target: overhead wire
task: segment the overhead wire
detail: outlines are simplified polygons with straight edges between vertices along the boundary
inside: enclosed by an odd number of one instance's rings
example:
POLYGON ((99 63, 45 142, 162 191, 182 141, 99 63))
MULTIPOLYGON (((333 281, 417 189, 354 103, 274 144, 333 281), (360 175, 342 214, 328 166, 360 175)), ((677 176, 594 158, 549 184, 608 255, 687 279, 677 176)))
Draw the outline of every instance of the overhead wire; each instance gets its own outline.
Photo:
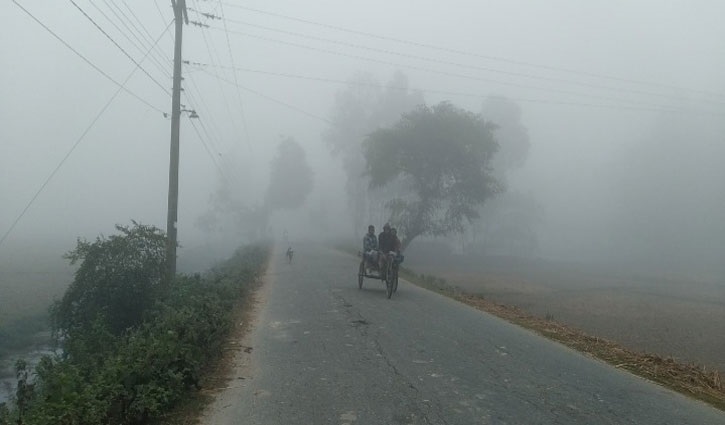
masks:
MULTIPOLYGON (((222 155, 223 136, 219 126, 214 118, 215 116, 211 111, 206 101, 202 91, 199 87, 192 73, 187 73, 184 81, 190 83, 182 93, 187 98, 190 105, 197 113, 200 117, 193 119, 199 122, 202 132, 205 134, 210 146, 209 149, 214 149, 220 155, 222 155), (208 120, 209 125, 205 124, 208 120)), ((230 166, 231 172, 227 172, 227 176, 229 173, 241 182, 243 181, 236 168, 230 166)), ((154 0, 154 5, 161 20, 164 22, 165 18, 156 0, 154 0)), ((204 32, 201 32, 210 56, 210 60, 213 60, 212 53, 204 32)), ((229 108, 228 102, 225 102, 230 116, 230 120, 234 119, 229 108)), ((218 86, 223 97, 225 93, 220 84, 218 86)), ((218 166, 224 169, 223 163, 218 166)), ((174 38, 171 38, 172 43, 174 38)))
MULTIPOLYGON (((126 14, 116 2, 112 3, 133 28, 132 34, 138 39, 140 43, 144 46, 150 45, 153 39, 153 37, 144 24, 125 0, 122 2, 131 16, 130 18, 126 14)), ((171 58, 162 50, 156 45, 153 50, 152 57, 157 61, 161 61, 164 72, 164 75, 168 75, 170 80, 172 78, 171 74, 168 70, 173 62, 171 58)))
MULTIPOLYGON (((57 165, 47 177, 33 196, 0 239, 0 246, 1 246, 33 204, 54 177, 91 130, 108 109, 116 98, 123 90, 126 85, 140 67, 140 65, 133 68, 120 86, 106 103, 99 111, 57 165)), ((143 57, 140 62, 144 61, 150 52, 150 49, 143 57)), ((163 32, 156 41, 160 40, 163 35, 163 32)), ((164 32, 168 31, 171 26, 170 24, 164 32)))
POLYGON ((199 131, 194 122, 194 119, 189 117, 189 121, 196 134, 210 158, 213 164, 219 173, 222 178, 231 186, 231 181, 225 173, 221 168, 212 152, 211 151, 207 143, 199 131))
MULTIPOLYGON (((209 144, 217 153, 220 157, 224 157, 219 146, 221 143, 221 139, 219 131, 212 119, 213 115, 210 113, 206 114, 202 113, 199 117, 193 119, 189 116, 189 120, 198 121, 204 134, 205 134, 209 144), (211 132, 205 123, 207 116, 211 124, 217 131, 217 135, 212 136, 211 132), (216 138, 216 144, 214 141, 216 138)), ((196 89, 197 95, 192 94, 191 85, 188 90, 183 91, 187 97, 194 106, 192 108, 198 113, 198 107, 201 103, 208 112, 209 110, 200 93, 201 93, 193 79, 187 78, 196 89)), ((235 168, 232 168, 231 175, 241 183, 243 180, 235 168)))
MULTIPOLYGON (((203 92, 199 87, 193 74, 188 72, 185 80, 191 83, 185 87, 189 90, 184 91, 185 96, 196 106, 201 106, 206 113, 198 119, 202 130, 208 139, 210 144, 214 146, 213 140, 216 139, 217 150, 220 157, 224 158, 221 152, 224 138, 211 110, 205 100, 205 96, 203 92), (205 125, 208 120, 209 126, 205 125), (212 129, 213 129, 214 136, 212 136, 212 129)), ((202 37, 207 48, 210 60, 214 62, 214 53, 216 57, 221 63, 220 56, 216 50, 212 48, 214 44, 210 45, 204 28, 201 28, 202 37)), ((230 116, 230 121, 238 134, 235 117, 232 113, 226 96, 226 92, 217 80, 217 85, 222 95, 225 105, 230 116)), ((231 175, 240 182, 244 181, 236 167, 231 166, 231 175)), ((194 12, 201 18, 201 12, 196 9, 186 7, 194 12)), ((246 131, 246 121, 243 125, 246 131)), ((225 168, 222 162, 221 167, 225 168)), ((201 109, 194 108, 198 111, 201 109)), ((190 64, 186 60, 185 63, 190 64)))
MULTIPOLYGON (((153 0, 153 4, 154 4, 158 13, 160 17, 162 22, 166 22, 167 19, 164 16, 158 4, 157 0, 153 0)), ((172 42, 173 44, 174 40, 173 37, 169 34, 169 38, 172 42)))
POLYGON ((345 53, 282 40, 231 30, 229 30, 229 33, 240 35, 251 38, 281 44, 287 45, 298 48, 339 56, 345 57, 407 69, 411 69, 431 73, 465 79, 485 82, 509 86, 543 91, 574 96, 600 99, 604 100, 622 102, 636 105, 656 108, 661 106, 652 104, 607 96, 580 93, 566 90, 534 86, 499 80, 471 75, 462 74, 446 71, 427 68, 419 66, 345 53))
POLYGON ((725 95, 722 94, 648 81, 639 80, 567 68, 534 63, 491 55, 487 55, 459 49, 419 42, 352 29, 274 12, 267 11, 243 5, 225 2, 230 7, 242 9, 256 13, 333 30, 387 41, 460 55, 530 67, 583 76, 638 85, 671 89, 681 91, 686 91, 723 99, 725 95))
POLYGON ((306 109, 301 108, 260 92, 227 79, 207 70, 202 70, 207 74, 219 80, 231 85, 235 85, 239 88, 271 101, 279 104, 303 114, 332 125, 332 121, 327 118, 320 116, 305 110, 306 109))
POLYGON ((101 27, 73 0, 68 0, 102 33, 128 58, 145 74, 159 87, 168 95, 171 96, 171 92, 154 78, 148 71, 144 68, 119 44, 101 27))
MULTIPOLYGON (((223 104, 229 116, 229 119, 235 132, 236 133, 241 134, 237 125, 236 115, 232 113, 229 101, 226 92, 219 81, 217 79, 216 83, 223 100, 223 104)), ((220 56, 213 43, 209 43, 205 29, 201 28, 202 39, 203 39, 210 62, 216 66, 217 62, 221 63, 220 56)), ((193 9, 201 19, 201 14, 197 9, 193 9)))
MULTIPOLYGON (((238 79, 237 75, 236 70, 232 70, 233 77, 237 87, 236 93, 239 104, 243 127, 245 134, 248 147, 251 151, 252 147, 251 140, 249 134, 248 126, 245 115, 241 94, 239 90, 238 79)), ((219 1, 221 15, 225 33, 226 37, 228 51, 232 67, 235 67, 235 62, 233 53, 231 47, 231 42, 230 42, 228 29, 226 23, 227 22, 224 13, 223 3, 219 1)))
MULTIPOLYGON (((117 81, 112 77, 78 51, 46 25, 36 17, 29 11, 15 0, 12 0, 14 4, 20 8, 25 13, 48 32, 56 39, 104 77, 125 92, 152 109, 168 117, 168 113, 152 104, 117 81)), ((166 28, 166 32, 173 22, 173 20, 166 28)))
MULTIPOLYGON (((138 24, 143 31, 144 32, 139 31, 144 41, 149 44, 153 41, 153 37, 150 32, 144 24, 133 10, 128 4, 125 0, 122 2, 131 15, 138 24)), ((165 51, 161 49, 157 44, 154 48, 155 58, 160 58, 161 61, 168 66, 168 65, 172 64, 172 59, 167 55, 165 51)), ((163 67, 168 72, 169 78, 172 78, 170 71, 169 73, 167 67, 163 67)), ((134 28, 137 28, 137 32, 139 28, 134 25, 134 28)))
POLYGON ((184 92, 185 95, 194 106, 193 109, 198 113, 200 110, 206 119, 207 116, 216 133, 213 138, 218 141, 222 141, 222 134, 217 125, 214 119, 214 115, 211 111, 203 97, 196 81, 188 72, 185 80, 191 83, 184 92))
MULTIPOLYGON (((118 21, 125 25, 123 21, 107 3, 106 4, 114 15, 115 15, 116 19, 112 19, 94 2, 89 3, 95 8, 97 12, 101 14, 130 44, 139 52, 143 53, 145 49, 142 42, 140 47, 136 41, 132 40, 129 34, 133 32, 126 26, 126 30, 121 29, 116 22, 118 21)), ((152 62, 162 73, 166 78, 170 79, 171 77, 167 70, 158 61, 152 54, 148 57, 152 62)))
MULTIPOLYGON (((504 75, 578 86, 623 93, 660 97, 671 99, 675 95, 637 90, 586 83, 560 78, 556 78, 526 73, 511 71, 456 62, 386 49, 381 49, 354 43, 350 43, 339 40, 314 36, 307 34, 261 25, 253 24, 248 22, 227 18, 222 18, 226 21, 246 26, 289 35, 302 38, 329 43, 352 48, 391 55, 433 63, 486 72, 504 75)), ((711 102, 725 104, 725 101, 705 100, 711 102)))
MULTIPOLYGON (((329 78, 310 76, 237 67, 238 71, 272 76, 337 84, 344 85, 353 85, 366 86, 385 89, 418 91, 424 93, 439 94, 452 96, 485 99, 491 96, 489 94, 479 94, 468 92, 464 92, 416 87, 399 87, 381 84, 351 80, 341 80, 329 78)), ((533 103, 596 108, 605 109, 628 110, 652 112, 671 112, 686 113, 694 115, 721 116, 725 116, 725 112, 720 113, 712 111, 665 108, 650 108, 624 105, 608 104, 597 104, 581 102, 571 102, 547 99, 508 97, 512 100, 525 103, 533 103)), ((201 71, 209 73, 204 68, 197 65, 201 71)), ((216 75, 209 74, 216 78, 220 78, 216 75)))

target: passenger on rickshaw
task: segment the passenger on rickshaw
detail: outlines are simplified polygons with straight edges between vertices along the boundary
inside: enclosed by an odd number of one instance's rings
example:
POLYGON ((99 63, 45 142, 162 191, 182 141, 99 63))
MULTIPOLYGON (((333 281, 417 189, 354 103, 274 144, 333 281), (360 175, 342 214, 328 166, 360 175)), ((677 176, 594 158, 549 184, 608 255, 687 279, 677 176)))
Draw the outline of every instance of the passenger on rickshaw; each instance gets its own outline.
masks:
POLYGON ((387 223, 383 226, 383 232, 379 233, 378 239, 379 249, 383 255, 381 255, 381 260, 379 263, 380 270, 386 270, 388 260, 395 258, 392 256, 397 256, 398 248, 396 245, 397 237, 393 234, 391 226, 387 223))
POLYGON ((402 244, 400 240, 397 235, 397 229, 392 227, 391 232, 393 241, 395 256, 396 254, 396 263, 401 265, 402 261, 403 263, 404 257, 401 251, 402 251, 402 244))
POLYGON ((378 265, 378 261, 379 257, 378 252, 378 241, 375 234, 375 227, 372 225, 368 225, 368 232, 365 236, 363 240, 363 257, 366 264, 366 268, 375 267, 378 265))

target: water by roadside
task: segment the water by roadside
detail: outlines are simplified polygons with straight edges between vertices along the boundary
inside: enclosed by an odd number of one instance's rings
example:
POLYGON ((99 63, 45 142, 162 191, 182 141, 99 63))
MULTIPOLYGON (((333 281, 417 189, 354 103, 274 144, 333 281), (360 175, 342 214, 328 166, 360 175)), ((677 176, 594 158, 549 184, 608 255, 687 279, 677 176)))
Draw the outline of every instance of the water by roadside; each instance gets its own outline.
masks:
POLYGON ((33 370, 43 356, 55 354, 50 345, 48 332, 43 332, 37 336, 38 343, 37 343, 23 351, 12 353, 0 358, 0 404, 9 401, 14 396, 17 382, 15 368, 16 362, 21 359, 25 360, 29 366, 29 370, 33 370))

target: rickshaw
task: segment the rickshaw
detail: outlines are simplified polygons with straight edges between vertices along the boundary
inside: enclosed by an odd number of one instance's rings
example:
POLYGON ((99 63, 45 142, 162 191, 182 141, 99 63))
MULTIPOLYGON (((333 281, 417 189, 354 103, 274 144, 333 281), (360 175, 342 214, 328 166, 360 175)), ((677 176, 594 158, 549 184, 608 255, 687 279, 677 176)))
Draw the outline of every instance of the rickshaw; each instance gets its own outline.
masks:
POLYGON ((358 254, 362 258, 359 266, 358 281, 358 285, 359 289, 362 289, 364 278, 375 279, 384 282, 386 286, 386 293, 388 300, 397 291, 398 281, 398 263, 396 254, 392 252, 387 254, 380 252, 377 254, 386 256, 384 270, 380 270, 377 263, 367 263, 363 253, 358 254))

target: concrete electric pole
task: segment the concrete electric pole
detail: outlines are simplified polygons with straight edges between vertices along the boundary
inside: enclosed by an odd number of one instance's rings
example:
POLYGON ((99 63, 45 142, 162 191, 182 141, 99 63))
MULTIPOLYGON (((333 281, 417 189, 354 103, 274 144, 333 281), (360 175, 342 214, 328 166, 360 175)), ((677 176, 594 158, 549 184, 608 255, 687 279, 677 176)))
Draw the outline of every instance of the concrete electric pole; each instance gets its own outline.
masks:
POLYGON ((180 104, 182 56, 182 31, 184 22, 188 24, 188 18, 185 0, 171 0, 175 18, 175 43, 174 50, 173 83, 171 122, 170 160, 169 175, 168 205, 167 228, 167 286, 172 283, 176 273, 177 224, 179 157, 179 141, 181 108, 180 104))

